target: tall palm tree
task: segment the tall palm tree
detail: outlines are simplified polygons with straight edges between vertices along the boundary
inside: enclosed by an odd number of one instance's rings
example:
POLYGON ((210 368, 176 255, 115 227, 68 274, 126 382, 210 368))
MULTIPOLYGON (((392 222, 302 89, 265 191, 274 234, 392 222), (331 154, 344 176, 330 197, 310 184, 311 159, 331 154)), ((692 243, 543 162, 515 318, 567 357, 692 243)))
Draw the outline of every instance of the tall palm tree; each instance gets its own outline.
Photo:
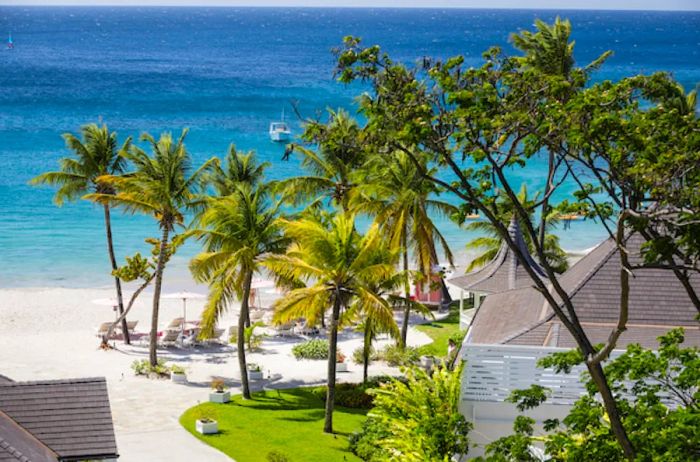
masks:
POLYGON ((293 151, 301 155, 301 167, 310 174, 302 175, 279 181, 278 186, 289 202, 295 205, 310 202, 310 206, 320 206, 326 201, 347 211, 350 193, 354 185, 352 180, 353 172, 362 165, 365 159, 362 130, 354 119, 344 110, 329 111, 330 121, 326 124, 315 122, 307 124, 302 139, 319 147, 317 152, 298 144, 290 144, 285 155, 286 160, 293 151))
MULTIPOLYGON (((106 125, 89 124, 81 127, 81 139, 70 133, 63 134, 66 146, 75 153, 73 157, 62 158, 59 162, 61 170, 46 172, 32 179, 31 184, 47 184, 59 187, 54 197, 54 202, 61 207, 65 201, 74 201, 90 193, 112 195, 116 192, 111 185, 98 179, 106 175, 120 175, 124 172, 126 161, 122 154, 128 150, 131 144, 131 138, 127 138, 123 145, 119 146, 116 132, 110 132, 106 125)), ((103 208, 109 258, 113 272, 117 270, 117 261, 114 250, 111 222, 110 204, 104 203, 103 208)), ((123 297, 120 278, 114 275, 119 313, 120 317, 124 311, 123 297)), ((122 328, 125 343, 130 343, 126 319, 122 319, 122 328)))
POLYGON ((212 202, 201 218, 201 228, 188 232, 203 242, 205 250, 191 261, 190 268, 196 280, 208 283, 210 290, 208 301, 202 315, 202 336, 211 335, 218 320, 236 298, 241 300, 237 331, 237 347, 244 399, 250 399, 250 393, 246 363, 244 333, 249 313, 249 301, 253 275, 261 270, 261 259, 268 255, 284 252, 288 239, 283 235, 282 226, 279 220, 279 204, 272 204, 265 185, 252 186, 245 183, 234 185, 230 194, 212 202))
POLYGON ((238 185, 242 183, 247 184, 254 188, 264 180, 264 170, 271 165, 268 162, 258 163, 254 151, 243 153, 236 150, 235 146, 231 144, 225 157, 223 166, 219 164, 213 165, 211 171, 206 174, 206 182, 214 189, 216 196, 221 197, 233 194, 236 190, 238 185))
POLYGON ((378 256, 389 254, 376 226, 372 227, 364 237, 356 231, 354 215, 342 213, 324 222, 313 219, 303 219, 285 224, 286 232, 294 241, 285 255, 271 256, 263 263, 277 276, 287 281, 301 281, 309 285, 292 290, 275 302, 275 322, 283 322, 304 317, 312 324, 327 310, 331 310, 329 333, 329 350, 324 432, 333 433, 333 415, 335 391, 338 328, 341 315, 355 297, 367 300, 373 300, 378 304, 384 303, 368 285, 368 281, 380 281, 391 276, 394 271, 394 262, 389 258, 384 259, 378 256))
MULTIPOLYGON (((465 229, 478 232, 483 235, 470 241, 466 247, 473 250, 482 250, 481 254, 474 259, 467 268, 467 272, 474 270, 487 264, 494 259, 503 243, 503 239, 494 225, 488 221, 475 221, 466 225, 465 229)), ((566 253, 560 246, 558 236, 547 232, 544 239, 544 247, 545 255, 549 263, 556 272, 562 273, 568 269, 568 262, 566 253)), ((519 203, 533 215, 538 196, 532 198, 528 197, 527 186, 523 184, 517 196, 519 203)), ((503 197, 500 203, 502 212, 499 218, 507 227, 513 216, 513 206, 508 197, 503 197)), ((558 211, 551 209, 544 221, 548 229, 552 229, 560 220, 558 211)), ((529 236, 526 232, 523 237, 531 252, 534 248, 529 236)))
MULTIPOLYGON (((401 331, 401 345, 406 346, 409 318, 412 304, 410 294, 409 251, 413 253, 416 269, 425 278, 431 279, 433 265, 438 263, 437 246, 441 247, 445 256, 449 262, 453 262, 452 254, 446 240, 434 222, 432 217, 443 216, 450 216, 459 210, 454 206, 437 198, 438 191, 432 182, 426 180, 409 155, 402 152, 395 152, 388 156, 375 156, 364 166, 363 170, 366 180, 358 189, 358 193, 352 202, 352 209, 370 214, 392 246, 402 249, 402 254, 405 298, 404 315, 401 331)), ((428 170, 427 160, 422 167, 428 170)))
POLYGON ((141 136, 141 140, 150 144, 151 155, 135 145, 122 155, 135 166, 136 170, 128 175, 99 177, 99 180, 115 188, 116 194, 112 195, 100 193, 88 194, 85 198, 101 203, 118 206, 131 213, 141 213, 152 216, 158 223, 161 233, 158 258, 155 273, 155 279, 149 350, 149 361, 152 366, 157 366, 157 335, 159 307, 164 269, 169 255, 169 239, 177 226, 184 226, 186 210, 191 207, 201 186, 202 175, 215 163, 216 159, 210 159, 191 174, 191 159, 184 142, 188 129, 184 129, 179 139, 174 139, 170 133, 162 133, 158 140, 146 133, 141 136))

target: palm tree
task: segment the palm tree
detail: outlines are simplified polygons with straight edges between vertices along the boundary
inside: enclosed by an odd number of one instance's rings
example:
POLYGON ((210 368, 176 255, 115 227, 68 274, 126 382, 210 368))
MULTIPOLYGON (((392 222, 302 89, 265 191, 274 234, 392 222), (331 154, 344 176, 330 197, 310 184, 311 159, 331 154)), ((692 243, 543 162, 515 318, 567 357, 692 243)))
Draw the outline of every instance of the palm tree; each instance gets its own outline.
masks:
MULTIPOLYGON (((494 225, 488 221, 474 221, 465 226, 467 230, 479 232, 482 236, 475 238, 466 245, 468 249, 476 249, 484 251, 472 261, 466 270, 468 272, 483 266, 494 259, 503 243, 503 239, 494 225)), ((548 262, 556 272, 562 273, 568 269, 568 263, 566 253, 560 246, 558 236, 547 232, 544 239, 544 252, 548 262)), ((525 210, 529 210, 532 216, 536 205, 537 197, 529 198, 526 185, 524 183, 516 197, 525 210)), ((500 202, 500 219, 507 227, 514 214, 513 205, 505 195, 500 202)), ((544 221, 548 229, 553 228, 560 220, 558 211, 550 210, 548 215, 544 221)), ((531 252, 534 250, 529 234, 525 233, 523 237, 531 252)))
POLYGON ((249 300, 253 275, 261 269, 261 259, 267 255, 284 252, 287 241, 282 231, 282 226, 279 220, 279 204, 271 204, 265 184, 254 188, 249 184, 241 183, 234 186, 230 194, 212 202, 201 218, 201 228, 189 232, 204 243, 205 251, 196 256, 190 263, 190 268, 196 280, 209 283, 210 294, 202 316, 202 336, 211 335, 218 320, 236 298, 241 300, 237 331, 237 345, 244 399, 250 399, 250 394, 245 353, 245 332, 246 322, 249 318, 249 300))
POLYGON ((302 159, 301 166, 310 173, 279 181, 278 188, 285 196, 288 202, 297 205, 310 201, 310 206, 320 206, 325 200, 347 212, 349 196, 354 184, 352 180, 353 172, 363 164, 365 156, 362 144, 362 131, 355 120, 344 110, 329 111, 330 121, 326 124, 315 122, 307 124, 305 132, 302 136, 304 140, 318 146, 318 153, 299 144, 290 144, 285 155, 286 160, 293 151, 299 153, 302 159))
MULTIPOLYGON (((352 209, 370 214, 392 246, 402 249, 405 300, 404 315, 401 331, 401 345, 406 346, 409 318, 411 310, 409 260, 409 249, 413 253, 417 270, 422 276, 429 279, 433 272, 431 267, 438 263, 437 246, 441 247, 447 260, 452 264, 453 258, 446 240, 433 221, 434 216, 450 216, 457 212, 458 208, 434 197, 439 193, 432 182, 428 181, 408 154, 396 151, 389 156, 375 156, 362 168, 366 179, 364 184, 358 188, 358 194, 352 201, 352 209)), ((424 161, 422 168, 428 170, 427 161, 424 161)))
POLYGON ((128 151, 124 152, 123 156, 134 164, 136 170, 128 175, 99 177, 99 180, 115 188, 116 195, 98 193, 88 194, 85 198, 101 203, 122 207, 126 212, 150 215, 157 221, 162 234, 159 244, 158 260, 155 271, 155 282, 150 336, 149 361, 154 368, 157 364, 157 335, 159 306, 164 269, 169 255, 169 239, 176 226, 184 226, 186 209, 190 208, 200 187, 203 174, 215 163, 215 159, 210 159, 190 175, 191 167, 191 159, 184 142, 188 129, 184 129, 180 137, 176 140, 168 133, 163 133, 158 140, 146 133, 141 136, 141 140, 147 142, 152 150, 150 155, 140 148, 134 146, 128 151))
POLYGON ((217 197, 221 197, 233 194, 236 190, 238 185, 242 183, 247 184, 254 188, 259 184, 263 182, 265 169, 271 165, 268 162, 258 163, 254 152, 250 151, 246 153, 242 153, 236 150, 235 146, 232 143, 225 158, 225 167, 219 164, 213 165, 212 170, 205 175, 207 183, 214 188, 217 197))
MULTIPOLYGON (((110 132, 106 125, 89 124, 81 127, 81 139, 69 133, 63 135, 67 147, 74 152, 74 157, 63 158, 59 162, 61 170, 44 173, 30 180, 31 184, 47 184, 59 187, 53 199, 58 206, 62 206, 65 201, 74 201, 90 193, 113 195, 115 192, 113 187, 105 182, 97 179, 106 175, 121 175, 124 171, 126 163, 123 153, 129 149, 131 142, 131 138, 127 138, 123 145, 119 148, 116 132, 110 132)), ((114 250, 111 223, 110 204, 104 203, 103 208, 109 258, 113 273, 118 269, 116 256, 114 250)), ((124 311, 123 297, 120 278, 114 275, 119 314, 122 315, 124 311)), ((130 342, 126 319, 122 319, 122 328, 125 344, 130 342)))
POLYGON ((309 285, 291 290, 282 298, 275 302, 274 322, 284 322, 302 317, 312 324, 327 310, 331 310, 329 333, 329 350, 324 432, 333 433, 333 414, 335 391, 338 328, 341 314, 350 304, 355 297, 381 304, 381 298, 368 287, 368 281, 379 281, 391 277, 394 271, 394 261, 378 257, 389 254, 376 226, 372 227, 364 237, 356 231, 354 215, 344 213, 324 222, 313 219, 303 219, 285 224, 287 235, 293 239, 293 243, 284 255, 271 256, 263 263, 276 275, 286 281, 301 281, 309 285))

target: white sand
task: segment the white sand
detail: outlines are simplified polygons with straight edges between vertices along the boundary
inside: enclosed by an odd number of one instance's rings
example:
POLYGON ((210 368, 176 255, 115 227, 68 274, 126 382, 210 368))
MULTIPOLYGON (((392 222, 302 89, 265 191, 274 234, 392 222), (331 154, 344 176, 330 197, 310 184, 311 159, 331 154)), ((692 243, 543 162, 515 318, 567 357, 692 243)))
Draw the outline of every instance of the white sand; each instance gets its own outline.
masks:
MULTIPOLYGON (((219 452, 201 443, 181 428, 177 420, 185 409, 208 399, 209 383, 213 377, 223 377, 232 387, 234 392, 239 391, 239 375, 235 350, 229 346, 210 348, 175 348, 158 350, 160 357, 186 367, 189 383, 181 386, 165 380, 151 380, 134 376, 129 365, 136 359, 148 358, 147 345, 126 346, 117 341, 117 350, 103 351, 98 349, 99 340, 94 333, 100 323, 114 319, 112 308, 93 304, 91 300, 113 296, 112 289, 78 289, 48 288, 44 289, 0 289, 0 373, 16 380, 33 380, 104 376, 107 380, 121 461, 219 461, 230 460, 219 452)), ((253 389, 296 386, 302 384, 320 384, 326 379, 326 361, 298 361, 291 355, 291 347, 300 339, 283 339, 275 337, 265 340, 262 353, 250 354, 247 360, 261 365, 267 379, 253 385, 253 389)), ((139 320, 137 332, 147 332, 150 327, 152 294, 144 293, 133 309, 128 319, 139 320)), ((161 300, 160 330, 172 319, 182 314, 182 302, 178 300, 161 300)), ((341 336, 339 347, 348 356, 362 343, 359 334, 346 331, 341 336)), ((339 381, 361 381, 361 366, 349 362, 349 373, 339 373, 339 381)), ((203 300, 190 300, 188 304, 188 320, 197 318, 203 306, 203 300)), ((409 343, 415 345, 428 343, 431 339, 414 329, 410 329, 409 343)), ((379 364, 370 366, 370 374, 397 373, 396 369, 379 364)), ((227 328, 235 323, 235 310, 224 317, 220 326, 227 328)))

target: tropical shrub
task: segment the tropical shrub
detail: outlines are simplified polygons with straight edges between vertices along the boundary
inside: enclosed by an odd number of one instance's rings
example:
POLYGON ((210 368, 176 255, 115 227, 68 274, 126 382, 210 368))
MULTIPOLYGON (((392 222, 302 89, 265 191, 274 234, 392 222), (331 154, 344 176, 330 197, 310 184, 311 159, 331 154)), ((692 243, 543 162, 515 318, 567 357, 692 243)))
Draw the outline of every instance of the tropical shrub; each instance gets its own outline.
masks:
MULTIPOLYGON (((151 366, 150 361, 146 359, 136 360, 132 362, 131 367, 135 374, 136 375, 143 375, 147 376, 151 373, 154 373, 160 376, 167 377, 170 373, 172 369, 170 366, 166 365, 163 360, 158 360, 157 365, 155 366, 151 366)), ((182 371, 184 374, 184 369, 180 368, 182 371)), ((175 367, 180 367, 178 366, 172 366, 175 367)))
MULTIPOLYGON (((361 346, 353 350, 352 357, 353 362, 360 365, 363 364, 363 347, 361 346)), ((379 354, 374 347, 375 346, 370 346, 369 355, 369 359, 370 363, 379 359, 379 354)))
POLYGON ((296 359, 304 359, 319 360, 328 359, 329 353, 329 344, 327 339, 313 339, 294 346, 292 352, 296 359))
POLYGON ((360 432, 351 438, 351 448, 357 455, 365 460, 400 461, 414 462, 423 461, 446 461, 458 454, 467 454, 469 446, 468 434, 472 426, 459 411, 460 391, 462 363, 452 371, 444 367, 436 367, 432 372, 432 376, 418 367, 405 368, 405 380, 393 379, 368 392, 374 396, 374 407, 368 414, 368 419, 360 432))
MULTIPOLYGON (((699 459, 700 451, 700 350, 696 347, 680 347, 684 340, 683 329, 676 329, 659 338, 660 347, 657 352, 645 349, 636 344, 629 345, 624 354, 611 360, 604 368, 622 415, 622 422, 636 452, 636 460, 680 462, 699 459)), ((487 461, 517 460, 530 462, 536 460, 527 449, 536 441, 543 442, 545 451, 555 461, 575 461, 579 460, 609 462, 626 460, 621 448, 617 443, 603 406, 596 397, 596 389, 589 379, 587 386, 588 393, 577 400, 564 420, 548 419, 543 425, 549 434, 534 436, 534 420, 525 416, 517 416, 514 425, 514 434, 495 441, 487 446, 487 461)), ((514 391, 509 399, 522 411, 533 408, 546 401, 548 392, 546 388, 534 386, 528 389, 514 391)), ((575 351, 554 354, 540 360, 540 367, 552 367, 558 371, 564 371, 583 360, 582 354, 575 351)))
MULTIPOLYGON (((369 378, 366 383, 340 383, 336 384, 335 395, 335 404, 343 407, 359 409, 369 409, 372 407, 373 397, 367 392, 371 389, 378 387, 381 383, 385 383, 393 379, 387 376, 378 376, 369 378)), ((312 389, 314 395, 325 401, 327 390, 327 386, 319 386, 312 389)))
POLYGON ((379 359, 386 361, 389 366, 409 366, 418 362, 420 355, 418 349, 413 347, 408 347, 402 348, 393 344, 391 344, 384 347, 379 353, 379 359))

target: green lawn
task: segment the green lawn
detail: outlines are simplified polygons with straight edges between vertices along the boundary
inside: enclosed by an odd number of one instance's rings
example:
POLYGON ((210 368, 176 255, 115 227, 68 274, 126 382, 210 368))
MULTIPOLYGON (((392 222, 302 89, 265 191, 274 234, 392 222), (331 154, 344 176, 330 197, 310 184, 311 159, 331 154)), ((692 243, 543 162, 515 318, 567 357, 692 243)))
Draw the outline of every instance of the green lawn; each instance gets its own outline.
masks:
POLYGON ((417 329, 434 339, 432 343, 419 347, 419 353, 423 355, 439 357, 444 357, 447 355, 448 343, 449 338, 459 334, 459 307, 458 303, 453 303, 450 308, 449 315, 444 319, 416 326, 417 329))
POLYGON ((229 455, 238 462, 266 462, 269 451, 278 451, 287 456, 290 462, 313 461, 360 461, 348 449, 348 435, 359 429, 365 418, 366 411, 336 407, 334 414, 334 427, 336 435, 323 434, 324 402, 311 393, 310 389, 299 388, 254 393, 251 401, 243 401, 240 395, 234 396, 229 404, 204 403, 189 409, 180 417, 180 423, 197 438, 229 455), (219 425, 220 434, 203 436, 195 431, 195 420, 202 410, 212 410, 219 425))

